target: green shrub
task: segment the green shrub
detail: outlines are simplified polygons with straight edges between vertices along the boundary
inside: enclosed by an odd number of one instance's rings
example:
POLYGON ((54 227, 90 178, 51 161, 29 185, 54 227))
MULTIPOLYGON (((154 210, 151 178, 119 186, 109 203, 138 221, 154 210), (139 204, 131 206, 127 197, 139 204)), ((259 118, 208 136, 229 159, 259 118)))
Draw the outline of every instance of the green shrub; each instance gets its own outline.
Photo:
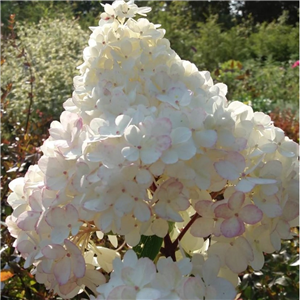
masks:
POLYGON ((290 59, 295 60, 299 59, 299 26, 294 27, 286 24, 287 16, 285 12, 276 22, 257 24, 254 33, 253 32, 249 38, 248 48, 251 52, 252 57, 262 58, 264 59, 270 57, 276 61, 286 61, 290 59))
POLYGON ((74 68, 81 63, 82 57, 82 50, 86 45, 88 32, 82 30, 76 21, 67 20, 62 17, 55 19, 46 18, 41 20, 38 24, 16 23, 17 38, 13 40, 9 38, 2 40, 2 67, 1 71, 2 79, 2 87, 11 84, 11 89, 6 99, 9 103, 6 108, 6 112, 9 116, 12 122, 22 122, 23 116, 27 111, 29 103, 28 95, 31 91, 31 81, 33 81, 33 94, 32 115, 34 123, 40 116, 40 112, 45 115, 58 118, 62 110, 62 103, 71 96, 72 90, 72 77, 79 72, 74 68))
POLYGON ((298 109, 299 90, 299 68, 291 68, 292 63, 281 63, 269 60, 265 62, 254 60, 248 60, 243 63, 239 61, 231 60, 219 65, 221 66, 212 73, 215 80, 227 84, 228 88, 228 93, 227 97, 229 101, 238 100, 251 105, 255 111, 262 111, 269 114, 275 107, 289 108, 295 111, 298 109))
POLYGON ((149 14, 149 18, 155 23, 161 24, 167 31, 166 37, 170 40, 172 48, 178 53, 181 58, 191 61, 196 64, 199 69, 213 70, 217 68, 219 64, 233 59, 241 61, 258 59, 263 62, 269 59, 275 62, 286 62, 290 60, 298 60, 299 56, 299 28, 287 24, 288 17, 286 12, 276 21, 271 23, 255 24, 251 18, 244 18, 239 24, 233 17, 231 22, 234 25, 228 30, 225 24, 220 23, 221 15, 208 15, 205 21, 198 21, 192 16, 192 12, 188 2, 180 1, 173 1, 168 4, 164 1, 152 1, 147 4, 153 7, 153 11, 149 14))

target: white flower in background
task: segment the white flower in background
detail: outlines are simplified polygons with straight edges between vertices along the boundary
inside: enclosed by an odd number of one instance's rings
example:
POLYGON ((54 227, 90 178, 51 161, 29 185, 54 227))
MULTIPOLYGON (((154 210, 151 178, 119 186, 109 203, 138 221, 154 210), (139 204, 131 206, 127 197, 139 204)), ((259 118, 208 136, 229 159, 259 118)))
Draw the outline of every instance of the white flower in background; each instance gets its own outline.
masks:
POLYGON ((71 98, 66 101, 60 120, 52 123, 49 130, 50 135, 41 148, 43 154, 37 165, 31 166, 24 177, 13 180, 9 185, 12 192, 7 200, 13 209, 12 215, 7 217, 6 222, 11 235, 16 238, 14 245, 25 261, 25 268, 32 265, 36 280, 67 300, 86 290, 92 291, 91 299, 234 299, 236 293, 233 286, 238 284, 237 275, 251 265, 254 270, 262 269, 264 263, 263 252, 270 253, 280 249, 281 240, 293 237, 290 228, 295 225, 299 213, 298 184, 299 180, 298 161, 298 145, 286 137, 281 129, 274 127, 270 117, 236 101, 227 104, 227 86, 221 83, 214 84, 209 72, 200 72, 194 64, 181 60, 164 37, 165 31, 145 18, 133 19, 150 11, 148 7, 139 7, 132 1, 121 1, 105 4, 99 26, 91 27, 92 33, 83 54, 84 63, 78 67, 80 74, 74 78, 74 91, 71 98), (157 246, 155 263, 146 257, 139 258, 130 247, 140 248, 144 251, 156 251, 143 242, 155 236, 162 244, 157 246))

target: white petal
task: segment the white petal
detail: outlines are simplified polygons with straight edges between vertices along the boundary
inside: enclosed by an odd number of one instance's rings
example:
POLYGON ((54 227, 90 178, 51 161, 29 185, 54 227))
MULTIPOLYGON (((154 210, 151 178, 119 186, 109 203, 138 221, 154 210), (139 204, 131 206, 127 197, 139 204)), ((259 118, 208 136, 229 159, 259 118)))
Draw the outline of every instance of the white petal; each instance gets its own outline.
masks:
POLYGON ((136 296, 136 300, 154 299, 156 299, 160 298, 161 294, 160 291, 152 288, 144 288, 138 292, 136 296))
POLYGON ((92 199, 85 202, 84 201, 83 208, 87 210, 94 211, 98 212, 106 210, 108 207, 108 206, 104 201, 103 199, 95 198, 97 199, 92 199))
POLYGON ((151 227, 151 229, 155 235, 156 234, 159 237, 164 238, 168 232, 169 228, 168 223, 167 221, 160 218, 154 221, 151 227))
POLYGON ((246 193, 249 192, 255 187, 255 183, 254 183, 250 181, 246 179, 248 178, 242 178, 238 183, 235 188, 238 192, 239 191, 246 193))
POLYGON ((231 299, 235 299, 237 293, 232 283, 227 280, 223 278, 219 278, 219 277, 214 280, 214 282, 213 287, 215 288, 217 293, 216 294, 214 299, 226 300, 231 299))
POLYGON ((131 147, 124 147, 121 152, 122 152, 123 157, 127 159, 127 160, 132 162, 136 161, 139 157, 139 150, 137 148, 131 147))
POLYGON ((66 284, 70 278, 71 274, 71 262, 70 258, 66 256, 62 260, 55 264, 53 271, 55 278, 59 284, 60 285, 66 284))
POLYGON ((193 236, 198 237, 206 237, 213 233, 214 225, 214 220, 209 218, 200 218, 195 221, 190 230, 190 232, 193 236))
POLYGON ((251 262, 250 263, 251 267, 256 271, 262 269, 265 259, 264 261, 264 256, 262 251, 258 249, 254 246, 253 248, 254 256, 254 260, 251 262))
POLYGON ((230 180, 235 180, 239 178, 240 174, 240 173, 237 167, 232 163, 226 160, 221 160, 213 164, 217 172, 222 178, 230 180))
POLYGON ((54 243, 58 244, 62 244, 64 240, 65 239, 69 236, 70 230, 69 228, 65 226, 66 227, 54 227, 51 232, 51 239, 54 243))
POLYGON ((179 158, 183 160, 188 160, 192 158, 196 153, 196 149, 197 150, 194 144, 192 139, 189 140, 189 141, 183 144, 178 147, 176 147, 176 151, 178 155, 179 158))
POLYGON ((176 144, 183 143, 189 140, 190 139, 192 134, 190 129, 185 127, 180 127, 173 129, 171 136, 172 138, 172 144, 176 144))
POLYGON ((177 152, 173 149, 170 149, 166 151, 162 154, 161 159, 165 164, 173 164, 177 162, 178 160, 178 156, 177 152))
POLYGON ((195 135, 195 140, 198 146, 203 147, 210 148, 214 146, 217 140, 217 135, 216 131, 212 130, 202 130, 204 131, 196 132, 195 135))
POLYGON ((127 141, 131 144, 135 146, 140 146, 142 138, 142 134, 140 130, 137 126, 133 125, 131 125, 127 127, 124 133, 124 136, 127 141))
POLYGON ((202 272, 204 280, 206 285, 215 283, 214 282, 214 281, 218 275, 218 274, 220 267, 220 261, 218 257, 216 256, 210 256, 212 257, 208 257, 208 258, 204 263, 202 268, 202 272))
POLYGON ((38 212, 28 211, 26 211, 24 212, 18 216, 17 221, 17 226, 21 229, 25 231, 33 231, 35 230, 35 226, 41 214, 38 212))
POLYGON ((147 204, 142 201, 138 201, 135 205, 134 210, 134 214, 136 218, 142 222, 145 222, 149 220, 150 218, 150 209, 147 204))
MULTIPOLYGON (((151 164, 155 162, 160 158, 161 154, 161 152, 155 149, 151 148, 149 149, 142 150, 140 151, 141 161, 145 164, 151 164)), ((127 159, 129 160, 128 157, 127 159)))
POLYGON ((225 257, 226 264, 230 269, 233 272, 238 274, 246 270, 246 269, 248 265, 248 260, 242 255, 241 251, 238 247, 232 246, 234 247, 230 247, 229 251, 226 252, 225 257))

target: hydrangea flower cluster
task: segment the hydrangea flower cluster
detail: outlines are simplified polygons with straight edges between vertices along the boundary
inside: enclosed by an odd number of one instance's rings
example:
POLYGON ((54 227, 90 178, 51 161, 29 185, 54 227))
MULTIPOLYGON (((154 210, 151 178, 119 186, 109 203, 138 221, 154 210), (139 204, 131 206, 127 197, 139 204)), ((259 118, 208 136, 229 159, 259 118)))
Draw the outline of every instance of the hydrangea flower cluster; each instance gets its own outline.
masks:
POLYGON ((214 84, 209 72, 199 71, 194 64, 183 60, 170 48, 170 42, 164 37, 165 31, 144 18, 132 19, 138 14, 144 16, 151 9, 146 7, 139 8, 132 2, 117 1, 110 5, 105 3, 99 26, 93 27, 88 46, 83 52, 84 63, 79 67, 80 75, 74 78, 74 91, 72 97, 66 101, 59 121, 51 122, 50 135, 41 148, 43 155, 37 165, 31 166, 24 178, 18 178, 10 183, 11 192, 8 201, 15 211, 5 220, 11 234, 15 238, 14 247, 26 259, 25 268, 32 265, 37 281, 64 298, 71 298, 87 288, 95 294, 90 299, 235 299, 238 276, 249 265, 255 270, 261 269, 264 263, 263 252, 270 253, 281 248, 281 240, 293 237, 290 228, 296 224, 299 213, 298 192, 298 145, 287 137, 282 130, 274 126, 269 116, 253 110, 248 106, 236 101, 228 103, 226 98, 227 88, 223 83, 214 84), (156 236, 164 240, 154 262, 146 257, 138 257, 133 250, 128 250, 122 262, 125 247, 148 246, 140 243, 141 236, 156 236), (103 247, 95 242, 95 237, 99 240, 107 236, 113 247, 103 247), (118 249, 118 238, 123 238, 127 246, 118 249))

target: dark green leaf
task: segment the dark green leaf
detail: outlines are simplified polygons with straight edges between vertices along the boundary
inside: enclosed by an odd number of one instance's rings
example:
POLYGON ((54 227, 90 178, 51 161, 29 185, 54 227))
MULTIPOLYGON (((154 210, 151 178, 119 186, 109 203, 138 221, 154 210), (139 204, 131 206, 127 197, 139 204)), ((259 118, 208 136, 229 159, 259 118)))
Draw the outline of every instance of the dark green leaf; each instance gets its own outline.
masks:
POLYGON ((136 253, 139 258, 142 257, 147 257, 151 259, 152 260, 154 260, 159 252, 163 241, 163 239, 155 235, 151 236, 146 236, 142 235, 140 243, 136 246, 132 248, 136 253))

